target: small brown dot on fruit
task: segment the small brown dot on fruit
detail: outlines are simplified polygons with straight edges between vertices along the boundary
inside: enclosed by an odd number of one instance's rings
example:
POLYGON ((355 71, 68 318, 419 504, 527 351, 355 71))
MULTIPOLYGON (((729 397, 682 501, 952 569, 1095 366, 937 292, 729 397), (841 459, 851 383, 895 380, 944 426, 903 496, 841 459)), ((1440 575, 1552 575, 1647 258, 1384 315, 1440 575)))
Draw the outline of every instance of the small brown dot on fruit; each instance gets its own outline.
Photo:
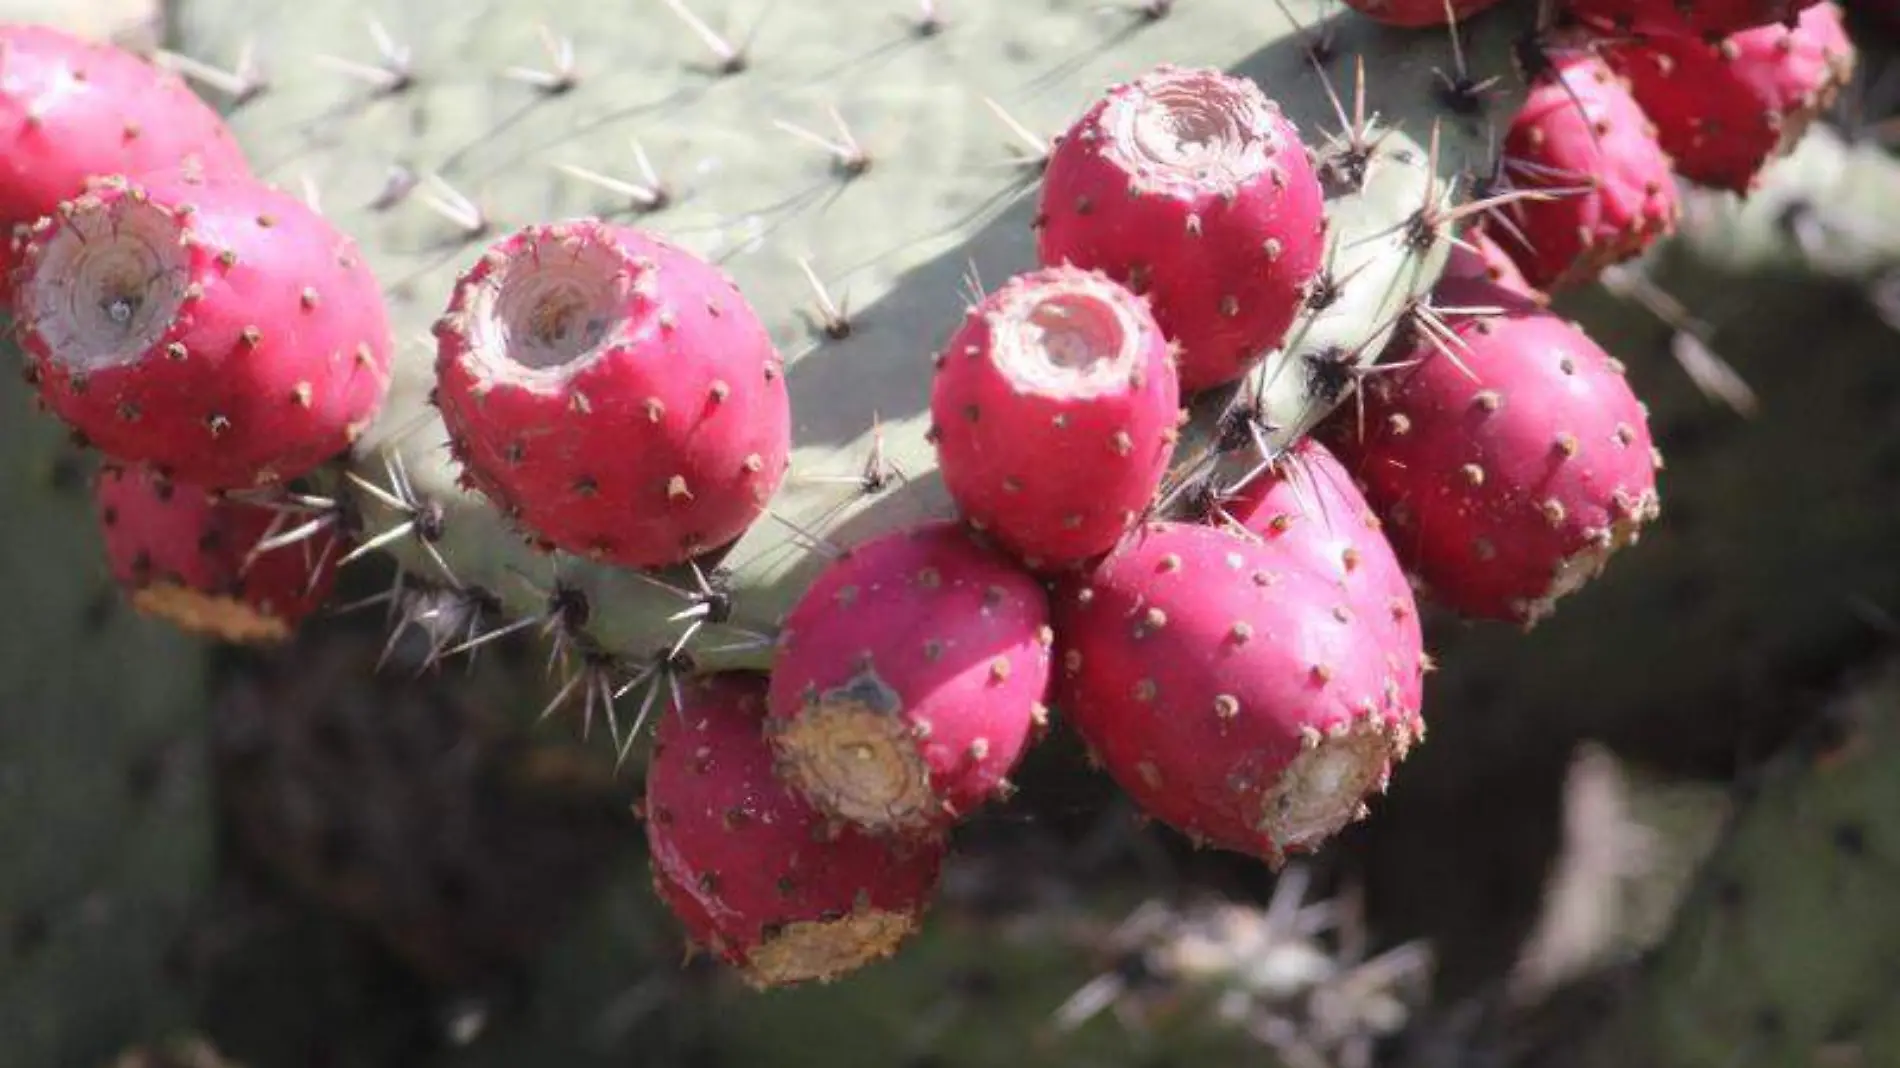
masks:
POLYGON ((1133 688, 1133 695, 1136 700, 1143 703, 1151 703, 1157 695, 1158 687, 1154 680, 1145 678, 1138 681, 1133 688))

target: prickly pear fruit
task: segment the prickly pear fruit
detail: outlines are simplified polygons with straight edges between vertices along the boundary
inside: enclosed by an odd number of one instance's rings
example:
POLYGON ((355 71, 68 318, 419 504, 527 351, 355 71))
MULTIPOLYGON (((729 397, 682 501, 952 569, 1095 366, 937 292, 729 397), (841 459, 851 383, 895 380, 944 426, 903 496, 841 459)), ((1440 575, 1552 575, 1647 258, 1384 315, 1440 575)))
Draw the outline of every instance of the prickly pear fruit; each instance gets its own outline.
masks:
POLYGON ((1460 343, 1441 351, 1423 339, 1397 361, 1402 368, 1375 377, 1366 391, 1363 427, 1343 417, 1323 429, 1326 439, 1363 484, 1367 497, 1382 517, 1399 558, 1425 584, 1427 596, 1468 617, 1514 621, 1529 626, 1551 613, 1560 598, 1580 588, 1602 571, 1615 551, 1634 542, 1660 511, 1655 475, 1661 461, 1651 442, 1645 411, 1624 377, 1623 368, 1574 324, 1501 287, 1469 279, 1445 279, 1436 290, 1440 303, 1498 314, 1448 314, 1443 318, 1460 343))
POLYGON ((355 244, 302 201, 247 177, 171 178, 102 180, 55 215, 34 225, 22 254, 14 311, 41 396, 51 409, 110 458, 153 465, 168 477, 215 490, 270 484, 299 476, 346 449, 378 413, 388 390, 393 344, 384 298, 355 244))
POLYGON ((875 832, 926 834, 941 830, 997 794, 1043 723, 1050 673, 1049 605, 1042 586, 1012 561, 957 524, 931 523, 870 540, 825 567, 785 619, 771 678, 768 723, 783 779, 821 811, 875 832))
POLYGON ((1317 559, 1325 550, 1301 544, 1319 528, 1301 523, 1268 540, 1214 526, 1157 521, 1132 534, 1086 576, 1068 581, 1055 598, 1055 627, 1061 654, 1055 701, 1107 771, 1146 813, 1204 843, 1257 856, 1277 866, 1289 853, 1311 851, 1364 812, 1368 795, 1384 789, 1392 769, 1423 730, 1418 708, 1405 702, 1408 684, 1389 664, 1383 641, 1389 622, 1360 613, 1317 559))
POLYGON ((112 574, 137 609, 191 631, 236 643, 273 643, 291 638, 297 626, 327 600, 335 584, 338 560, 348 551, 346 534, 333 524, 282 546, 266 541, 293 532, 300 520, 267 505, 212 494, 199 487, 171 482, 144 468, 109 463, 102 466, 95 484, 95 502, 112 574))
MULTIPOLYGON (((248 174, 248 165, 221 117, 177 77, 124 50, 41 24, 0 23, 0 139, 0 237, 53 213, 60 203, 80 195, 90 177, 176 172, 206 175, 248 174)), ((15 261, 10 242, 0 242, 0 297, 10 292, 15 261)))
POLYGON ((1565 12, 1586 24, 1612 32, 1665 36, 1693 36, 1711 39, 1771 24, 1792 25, 1800 13, 1820 0, 1620 0, 1564 0, 1565 12))
POLYGON ((756 521, 788 469, 790 412, 782 359, 753 308, 723 272, 652 233, 628 226, 585 219, 528 226, 498 240, 458 279, 447 311, 434 327, 438 346, 436 402, 467 480, 545 546, 632 568, 669 566, 729 544, 756 521))
POLYGON ((1144 301, 1101 273, 1057 266, 1018 276, 973 307, 939 356, 932 394, 933 435, 944 483, 967 520, 1034 565, 1061 566, 1106 552, 1153 498, 1170 460, 1180 413, 1178 380, 1165 339, 1144 301))
POLYGON ((759 988, 833 979, 892 954, 917 927, 936 886, 946 845, 940 840, 878 839, 849 827, 833 826, 774 776, 772 755, 762 730, 767 682, 758 674, 732 673, 702 676, 684 684, 681 708, 664 716, 656 730, 647 776, 644 810, 655 890, 696 943, 737 968, 748 983, 759 988))
POLYGON ((1409 28, 1418 28, 1447 25, 1455 19, 1459 21, 1497 5, 1502 0, 1343 0, 1345 5, 1376 21, 1388 25, 1409 28))
POLYGON ((1188 394, 1239 379, 1282 340, 1302 306, 1306 287, 1323 265, 1325 240, 1323 193, 1296 127, 1253 81, 1221 72, 1161 65, 1140 78, 1108 90, 1060 137, 1047 164, 1036 222, 1040 262, 1098 269, 1149 298, 1163 330, 1178 346, 1181 389, 1188 394))
POLYGON ((1330 580, 1352 615, 1374 627, 1402 708, 1421 710, 1427 660, 1414 592, 1374 510, 1337 456, 1317 440, 1308 436, 1291 447, 1270 470, 1244 487, 1222 507, 1225 518, 1262 539, 1278 540, 1287 551, 1306 554, 1308 567, 1330 580))
POLYGON ((1655 138, 1650 123, 1613 69, 1591 52, 1582 50, 1553 56, 1551 69, 1539 76, 1506 133, 1502 164, 1506 181, 1512 188, 1551 190, 1551 199, 1519 201, 1496 209, 1509 215, 1513 226, 1486 223, 1498 243, 1515 259, 1530 284, 1545 291, 1592 282, 1604 268, 1631 258, 1674 229, 1681 208, 1670 161, 1655 138))
POLYGON ((1852 77, 1856 55, 1837 4, 1821 2, 1803 12, 1794 27, 1772 24, 1734 33, 1712 44, 1697 38, 1653 36, 1613 48, 1606 57, 1629 81, 1631 92, 1656 127, 1658 139, 1682 177, 1704 185, 1746 193, 1769 158, 1794 146, 1815 116, 1826 110, 1852 77))
POLYGON ((1464 234, 1452 245, 1441 277, 1485 280, 1526 297, 1540 301, 1547 301, 1547 296, 1531 285, 1513 259, 1484 229, 1478 228, 1464 234))

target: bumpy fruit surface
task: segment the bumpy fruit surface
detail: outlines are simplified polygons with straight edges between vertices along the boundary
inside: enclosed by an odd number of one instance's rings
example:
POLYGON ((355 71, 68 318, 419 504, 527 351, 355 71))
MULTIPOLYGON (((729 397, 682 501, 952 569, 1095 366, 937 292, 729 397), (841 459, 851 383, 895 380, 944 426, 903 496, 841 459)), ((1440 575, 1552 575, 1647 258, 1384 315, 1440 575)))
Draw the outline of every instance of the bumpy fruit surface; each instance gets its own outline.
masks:
POLYGON ((1486 223, 1491 234, 1519 265, 1529 284, 1546 291, 1592 282, 1604 268, 1634 257, 1673 229, 1681 209, 1669 159, 1656 140, 1648 120, 1612 68, 1589 51, 1575 51, 1553 56, 1551 69, 1540 75, 1506 133, 1503 168, 1511 188, 1551 190, 1552 199, 1519 201, 1496 209, 1509 214, 1514 227, 1486 223))
POLYGON ((1165 339, 1144 301, 1103 274, 1058 266, 1018 276, 973 307, 939 356, 932 394, 933 437, 946 486, 966 519, 1033 564, 1059 566, 1101 554, 1135 521, 1157 490, 1170 458, 1180 411, 1178 380, 1165 339))
MULTIPOLYGON (((0 23, 0 237, 53 212, 60 203, 80 195, 90 177, 176 172, 211 176, 248 174, 248 165, 221 117, 178 78, 117 47, 89 41, 46 25, 0 23)), ((0 296, 8 292, 15 262, 9 241, 0 250, 0 296)))
POLYGON ((784 621, 770 687, 770 730, 784 780, 827 815, 879 832, 920 834, 942 829, 997 794, 1044 721, 1051 660, 1048 599, 1041 585, 1015 563, 956 524, 935 523, 873 539, 825 567, 784 621))
POLYGON ((1282 341, 1303 302, 1305 288, 1323 264, 1325 239, 1324 196, 1296 127, 1253 81, 1220 71, 1163 66, 1108 91, 1057 141, 1045 172, 1037 224, 1040 261, 1098 269, 1150 298, 1161 329, 1181 347, 1178 365, 1182 390, 1191 393, 1236 380, 1282 341))
POLYGON ((1068 582, 1054 600, 1060 662, 1056 703, 1109 774, 1148 814, 1201 842, 1280 863, 1289 853, 1313 850, 1357 817, 1420 733, 1418 709, 1405 701, 1412 664, 1396 675, 1383 644, 1390 623, 1358 611, 1336 582, 1324 548, 1302 543, 1319 528, 1300 524, 1269 540, 1213 526, 1164 522, 1148 525, 1120 545, 1086 577, 1068 582))
POLYGON ((1397 705, 1416 714, 1423 706, 1423 686, 1427 660, 1414 592, 1374 510, 1339 459, 1318 440, 1308 437, 1293 445, 1275 467, 1242 489, 1236 498, 1224 506, 1225 517, 1258 537, 1277 542, 1289 552, 1305 554, 1310 569, 1329 580, 1351 613, 1377 631, 1376 644, 1385 659, 1390 684, 1397 688, 1397 705))
POLYGON ((1547 299, 1546 295, 1531 285, 1510 255, 1483 229, 1474 229, 1458 237, 1460 243, 1452 244, 1442 277, 1478 279, 1490 282, 1529 298, 1542 301, 1547 299))
POLYGON ((1554 610, 1557 600, 1585 585, 1660 512, 1655 474, 1659 465, 1644 411, 1618 364, 1576 326, 1509 291, 1473 279, 1446 279, 1437 289, 1441 304, 1501 310, 1499 314, 1446 316, 1460 343, 1449 356, 1423 340, 1396 362, 1417 364, 1376 377, 1366 392, 1364 428, 1343 417, 1326 427, 1326 437, 1358 479, 1383 519, 1396 554, 1426 585, 1428 596, 1465 616, 1533 624, 1554 610))
POLYGON ((99 182, 55 216, 36 223, 25 246, 14 310, 42 397, 51 409, 111 458, 154 465, 170 477, 214 490, 268 484, 300 476, 349 447, 379 412, 387 392, 394 342, 379 285, 354 243, 301 200, 246 177, 194 180, 176 177, 99 182))
POLYGON ((497 241, 457 282, 447 313, 437 322, 437 403, 468 482, 545 545, 628 567, 674 565, 730 543, 756 521, 788 469, 790 414, 781 358, 751 305, 723 272, 650 232, 591 219, 528 226, 497 241))
POLYGON ((288 532, 301 521, 265 505, 220 497, 195 486, 170 482, 143 468, 109 464, 102 468, 95 485, 95 502, 113 575, 137 609, 191 631, 234 642, 267 643, 290 639, 298 625, 327 600, 335 584, 338 560, 349 550, 345 536, 333 526, 284 546, 263 545, 264 540, 288 532))
POLYGON ((1591 25, 1616 32, 1712 38, 1771 24, 1792 24, 1801 12, 1820 0, 1563 0, 1568 13, 1591 25))
POLYGON ((1649 37, 1611 50, 1607 58, 1628 78, 1632 94, 1655 125, 1659 140, 1684 178, 1713 187, 1746 193, 1769 158, 1792 147, 1815 117, 1828 108, 1852 76, 1856 53, 1836 4, 1819 3, 1802 13, 1795 27, 1773 24, 1735 33, 1712 44, 1690 37, 1649 37))
POLYGON ((848 827, 833 826, 775 777, 771 753, 762 730, 766 685, 763 676, 737 673, 703 676, 685 684, 681 709, 668 711, 657 728, 647 774, 644 814, 655 889, 696 943, 732 965, 756 988, 834 979, 891 954, 915 930, 936 887, 945 847, 941 841, 875 838, 848 827))
POLYGON ((1345 5, 1378 22, 1399 27, 1414 28, 1447 25, 1455 18, 1460 21, 1498 4, 1502 0, 1343 0, 1345 5))

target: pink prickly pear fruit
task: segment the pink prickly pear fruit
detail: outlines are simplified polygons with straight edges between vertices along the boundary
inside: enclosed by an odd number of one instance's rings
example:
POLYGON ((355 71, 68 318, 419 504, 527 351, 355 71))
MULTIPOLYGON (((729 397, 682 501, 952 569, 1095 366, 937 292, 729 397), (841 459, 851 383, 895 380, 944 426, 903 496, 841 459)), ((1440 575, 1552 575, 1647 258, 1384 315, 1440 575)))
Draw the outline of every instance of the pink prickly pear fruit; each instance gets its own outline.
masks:
POLYGON ((1448 25, 1455 19, 1460 22, 1469 17, 1497 5, 1502 0, 1344 0, 1345 5, 1380 23, 1405 28, 1421 28, 1448 25))
MULTIPOLYGON (((61 203, 82 194, 90 177, 177 172, 207 176, 249 174, 248 164, 222 118, 177 77, 124 50, 43 25, 0 23, 0 159, 0 235, 53 213, 61 203)), ((10 243, 0 251, 0 297, 9 292, 15 260, 10 243)))
POLYGON ((1384 789, 1393 768, 1421 734, 1417 707, 1406 703, 1407 684, 1390 669, 1381 638, 1388 624, 1357 611, 1319 560, 1323 549, 1300 544, 1315 528, 1299 525, 1269 540, 1217 526, 1155 521, 1126 539, 1086 575, 1066 581, 1054 599, 1060 661, 1055 702, 1108 774, 1152 817, 1204 844, 1256 856, 1278 867, 1289 854, 1313 851, 1365 812, 1369 796, 1384 789))
POLYGON ((958 524, 933 523, 873 539, 826 566, 784 620, 769 692, 769 730, 784 781, 827 815, 879 834, 934 835, 1007 789, 1007 778, 1046 721, 1052 638, 1047 595, 1036 579, 958 524))
POLYGON ((445 315, 437 323, 436 402, 466 479, 543 545, 626 567, 669 567, 733 542, 761 515, 789 466, 791 415, 780 355, 755 311, 724 272, 645 230, 591 219, 528 226, 495 242, 458 280, 445 315))
POLYGON ((1590 283, 1607 267, 1635 257, 1662 236, 1673 232, 1681 209, 1670 160, 1657 141, 1653 127, 1611 67, 1587 50, 1553 57, 1551 69, 1538 77, 1506 133, 1503 164, 1509 184, 1519 190, 1544 189, 1551 199, 1519 201, 1496 209, 1509 214, 1514 227, 1497 226, 1493 237, 1514 258, 1529 284, 1546 292, 1590 283))
POLYGON ((1226 518, 1259 538, 1279 543, 1286 551, 1303 555, 1309 568, 1332 584, 1338 598, 1354 616, 1376 631, 1376 646, 1385 657, 1387 676, 1397 691, 1397 706, 1415 717, 1422 707, 1424 677, 1429 667, 1413 588, 1373 508, 1337 456, 1319 441, 1308 436, 1292 446, 1278 464, 1243 488, 1223 509, 1226 518))
POLYGON ((937 885, 946 846, 941 840, 882 839, 828 821, 774 776, 773 756, 762 730, 767 682, 759 674, 731 673, 699 677, 684 685, 681 707, 660 719, 648 764, 644 810, 654 888, 696 944, 734 967, 756 989, 835 979, 891 955, 917 929, 937 885))
POLYGON ((1343 420, 1327 427, 1327 440, 1356 475, 1384 521, 1399 559, 1423 582, 1428 597, 1470 618, 1514 621, 1527 627, 1550 615, 1560 598, 1584 587, 1661 512, 1655 477, 1662 461, 1651 440, 1645 408, 1631 390, 1622 366, 1572 323, 1508 291, 1479 281, 1450 278, 1437 287, 1444 304, 1501 312, 1445 316, 1460 343, 1441 351, 1422 340, 1399 363, 1412 365, 1372 379, 1366 392, 1363 428, 1343 420))
POLYGON ((273 644, 292 638, 299 624, 327 602, 336 582, 338 562, 349 551, 348 536, 333 524, 282 546, 271 541, 303 523, 267 506, 214 494, 196 486, 168 481, 146 468, 104 464, 95 483, 94 498, 112 574, 137 610, 188 630, 233 643, 273 644))
POLYGON ((1611 49, 1609 61, 1629 79, 1632 94, 1655 125, 1660 144, 1672 156, 1677 173, 1692 182, 1740 193, 1749 192, 1767 161, 1793 147, 1816 116, 1831 106, 1840 89, 1851 81, 1857 50, 1847 35, 1839 6, 1821 2, 1801 13, 1795 26, 1771 24, 1734 33, 1712 44, 1696 38, 1655 36, 1611 49))
POLYGON ((1161 65, 1142 77, 1111 89, 1058 139, 1047 164, 1036 225, 1040 262, 1100 270, 1149 298, 1163 332, 1179 346, 1180 389, 1188 394, 1237 380, 1283 339, 1303 304, 1306 287, 1322 267, 1326 224, 1322 191, 1295 126, 1253 81, 1221 72, 1161 65))
POLYGON ((1515 261, 1484 229, 1474 228, 1459 237, 1451 246, 1442 277, 1484 280, 1539 302, 1547 302, 1548 296, 1531 285, 1515 261))
POLYGON ((1745 30, 1773 24, 1792 25, 1803 10, 1821 0, 1621 0, 1563 0, 1567 14, 1598 29, 1627 34, 1700 37, 1711 40, 1745 30))
POLYGON ((1034 566, 1063 566, 1106 552, 1146 507, 1160 485, 1176 440, 1180 408, 1178 380, 1166 341, 1143 299, 1100 273, 1062 265, 1018 276, 974 306, 938 357, 932 396, 933 438, 946 487, 966 519, 1034 566))
POLYGON ((248 177, 173 178, 106 179, 33 226, 25 243, 14 308, 33 377, 46 405, 99 450, 120 461, 153 465, 167 476, 215 491, 271 484, 303 475, 349 447, 378 414, 387 393, 394 340, 379 285, 353 242, 300 200, 248 177))

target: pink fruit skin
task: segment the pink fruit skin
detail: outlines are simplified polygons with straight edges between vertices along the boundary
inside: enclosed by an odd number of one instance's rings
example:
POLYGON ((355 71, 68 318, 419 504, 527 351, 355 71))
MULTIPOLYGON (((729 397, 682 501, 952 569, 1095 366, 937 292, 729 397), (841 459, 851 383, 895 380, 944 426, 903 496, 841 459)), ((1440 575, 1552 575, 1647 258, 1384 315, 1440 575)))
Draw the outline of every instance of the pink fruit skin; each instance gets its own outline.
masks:
POLYGON ((1239 379, 1283 338, 1303 304, 1305 289, 1323 264, 1325 239, 1323 194, 1295 125, 1250 80, 1216 71, 1161 66, 1139 79, 1110 89, 1057 141, 1047 165, 1037 221, 1039 258, 1045 266, 1065 263, 1103 271, 1149 298, 1164 333, 1180 346, 1178 365, 1182 392, 1192 393, 1239 379), (1145 102, 1179 105, 1187 100, 1224 101, 1225 120, 1193 115, 1175 120, 1189 128, 1224 123, 1229 139, 1251 138, 1244 165, 1168 164, 1156 158, 1157 144, 1164 150, 1166 122, 1136 122, 1145 102))
POLYGON ((1364 436, 1352 420, 1327 426, 1327 440, 1359 480, 1383 520, 1399 559, 1425 583, 1428 597, 1467 617, 1533 624, 1553 611, 1557 599, 1588 581, 1660 511, 1655 478, 1661 461, 1653 446, 1644 410, 1617 363, 1576 326, 1530 302, 1485 282, 1455 279, 1439 283, 1439 301, 1451 306, 1504 308, 1497 316, 1448 316, 1448 321, 1463 343, 1455 362, 1423 343, 1397 362, 1418 365, 1376 377, 1366 392, 1364 436))
POLYGON ((1612 32, 1652 34, 1663 36, 1698 36, 1711 39, 1771 24, 1792 24, 1802 10, 1816 4, 1820 0, 1692 0, 1686 4, 1677 0, 1564 0, 1565 12, 1583 22, 1612 32))
POLYGON ((1656 36, 1611 49, 1607 58, 1628 78, 1633 95, 1657 128, 1658 139, 1683 177, 1704 185, 1744 193, 1752 188, 1759 172, 1772 156, 1793 146, 1815 115, 1825 110, 1852 76, 1856 55, 1837 4, 1819 3, 1803 12, 1793 29, 1778 23, 1737 32, 1712 45, 1695 38, 1656 36))
POLYGON ((1398 706, 1416 711, 1422 708, 1424 679, 1428 665, 1414 592, 1374 510, 1339 459, 1318 440, 1308 437, 1293 445, 1281 467, 1250 483, 1223 508, 1227 518, 1260 538, 1279 542, 1287 551, 1306 554, 1308 566, 1329 581, 1352 614, 1372 626, 1390 678, 1398 688, 1398 706))
POLYGON ((1158 521, 1126 540, 1086 577, 1067 581, 1054 599, 1058 642, 1057 705, 1105 769, 1146 813, 1204 844, 1252 855, 1277 865, 1292 853, 1313 850, 1362 812, 1364 799, 1383 789, 1391 772, 1423 729, 1417 706, 1407 701, 1413 665, 1396 674, 1388 668, 1383 639, 1390 617, 1367 618, 1342 594, 1320 547, 1300 543, 1313 528, 1301 525, 1266 541, 1212 526, 1158 521), (1298 762, 1336 753, 1351 765, 1316 769, 1298 762), (1283 809, 1281 787, 1307 802, 1283 809), (1324 794, 1321 809, 1312 805, 1314 791, 1324 794))
POLYGON ((1178 380, 1165 339, 1143 300, 1102 274, 1058 266, 1020 275, 973 307, 939 356, 932 394, 933 437, 947 489, 965 517, 1034 566, 1058 567, 1104 553, 1142 512, 1158 488, 1172 453, 1180 408, 1178 380), (1039 317, 1046 332, 1075 326, 1068 338, 1057 336, 1053 345, 1078 344, 1094 325, 1126 348, 1087 375, 1025 374, 1012 356, 1025 320, 1039 317))
POLYGON ((776 986, 811 979, 828 979, 890 953, 922 916, 937 885, 945 848, 941 841, 883 840, 830 824, 774 777, 772 754, 761 731, 766 684, 762 675, 731 673, 697 678, 685 684, 682 707, 659 718, 647 773, 644 809, 654 887, 694 942, 737 968, 755 986, 776 986), (799 954, 794 945, 825 938, 813 928, 831 926, 831 938, 857 947, 855 953, 799 954))
POLYGON ((1448 25, 1453 13, 1461 24, 1466 18, 1498 5, 1502 0, 1455 0, 1451 5, 1452 11, 1448 15, 1446 0, 1344 0, 1345 5, 1376 21, 1388 25, 1406 28, 1419 28, 1448 25))
POLYGON ((387 394, 394 343, 380 286, 353 242, 299 199, 246 177, 191 180, 173 177, 99 184, 55 217, 37 223, 25 248, 14 311, 42 398, 51 409, 110 458, 159 467, 167 476, 214 490, 272 484, 304 474, 348 448, 377 415, 387 394), (179 262, 163 276, 183 292, 174 315, 158 320, 130 360, 82 372, 72 369, 73 353, 123 341, 101 326, 99 302, 119 291, 98 288, 128 282, 138 300, 155 301, 162 286, 127 274, 108 257, 95 258, 77 279, 69 264, 45 255, 57 243, 86 233, 93 249, 101 245, 97 231, 149 206, 165 216, 164 229, 148 235, 179 262), (92 299, 83 344, 71 332, 92 299))
MULTIPOLYGON (((789 467, 791 417, 781 358, 752 306, 723 272, 648 231, 590 219, 530 226, 497 241, 458 281, 446 314, 437 324, 437 403, 469 482, 544 545, 630 568, 674 565, 737 539, 760 515, 789 467), (482 309, 501 286, 540 284, 545 272, 572 269, 580 284, 610 286, 602 315, 619 315, 584 360, 534 373, 489 352, 503 343, 482 309)), ((573 322, 558 287, 547 304, 517 308, 515 338, 528 337, 539 327, 584 330, 594 324, 573 322)))
POLYGON ((95 485, 95 502, 112 574, 137 607, 191 630, 232 641, 277 642, 290 639, 298 625, 327 601, 335 585, 338 560, 349 551, 348 539, 332 526, 304 540, 250 556, 262 540, 288 531, 297 524, 270 507, 215 496, 198 487, 164 481, 147 469, 109 464, 102 468, 95 485))
POLYGON ((1590 52, 1554 56, 1552 72, 1539 77, 1507 131, 1504 147, 1506 172, 1514 189, 1554 189, 1552 200, 1516 202, 1496 209, 1509 214, 1523 238, 1501 225, 1487 226, 1498 243, 1514 258, 1529 284, 1546 292, 1593 282, 1605 267, 1631 259, 1674 228, 1681 209, 1670 161, 1657 142, 1649 121, 1612 69, 1590 52))
POLYGON ((1044 723, 1051 662, 1048 598, 1040 583, 1010 560, 956 524, 934 523, 872 539, 825 567, 784 620, 769 690, 770 729, 782 760, 781 775, 823 811, 882 832, 927 833, 944 828, 997 795, 1044 723), (882 754, 869 790, 842 778, 835 769, 853 769, 852 743, 865 739, 882 754))
POLYGON ((1485 280, 1528 298, 1542 302, 1549 298, 1531 285, 1510 255, 1482 229, 1472 229, 1459 237, 1464 244, 1451 245, 1443 277, 1485 280))
MULTIPOLYGON (((88 177, 121 174, 136 176, 176 171, 210 175, 250 173, 241 151, 220 116, 176 76, 112 45, 85 40, 49 26, 13 23, 0 25, 0 161, 0 232, 6 233, 52 213, 59 203, 81 194, 88 177)), ((0 299, 9 293, 15 260, 10 246, 0 250, 0 299)))

